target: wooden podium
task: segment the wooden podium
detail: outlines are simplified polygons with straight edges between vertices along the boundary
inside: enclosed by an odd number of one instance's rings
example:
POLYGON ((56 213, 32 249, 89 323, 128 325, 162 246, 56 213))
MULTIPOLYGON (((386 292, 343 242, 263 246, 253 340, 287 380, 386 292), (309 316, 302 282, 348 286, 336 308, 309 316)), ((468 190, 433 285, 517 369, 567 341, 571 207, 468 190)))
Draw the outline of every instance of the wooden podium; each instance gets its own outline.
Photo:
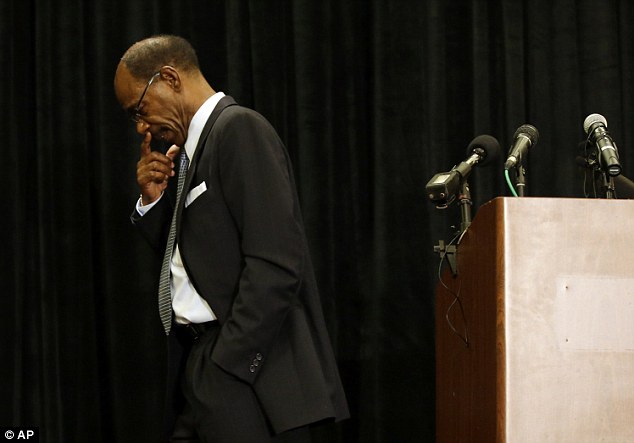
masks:
POLYGON ((436 293, 436 427, 438 443, 480 442, 516 443, 573 442, 634 442, 634 201, 586 199, 532 198, 497 198, 482 206, 457 247, 457 276, 445 271, 436 293))

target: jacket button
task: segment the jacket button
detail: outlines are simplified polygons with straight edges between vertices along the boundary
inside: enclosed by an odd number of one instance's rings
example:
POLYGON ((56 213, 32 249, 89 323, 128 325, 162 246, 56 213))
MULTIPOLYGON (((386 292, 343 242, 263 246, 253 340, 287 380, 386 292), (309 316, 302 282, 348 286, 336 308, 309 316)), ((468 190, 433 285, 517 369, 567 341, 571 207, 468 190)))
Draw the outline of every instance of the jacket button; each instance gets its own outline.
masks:
POLYGON ((256 368, 255 367, 254 365, 251 365, 249 369, 250 372, 253 373, 254 373, 256 368))
POLYGON ((256 355, 256 359, 261 361, 263 358, 263 357, 261 353, 257 353, 256 355))

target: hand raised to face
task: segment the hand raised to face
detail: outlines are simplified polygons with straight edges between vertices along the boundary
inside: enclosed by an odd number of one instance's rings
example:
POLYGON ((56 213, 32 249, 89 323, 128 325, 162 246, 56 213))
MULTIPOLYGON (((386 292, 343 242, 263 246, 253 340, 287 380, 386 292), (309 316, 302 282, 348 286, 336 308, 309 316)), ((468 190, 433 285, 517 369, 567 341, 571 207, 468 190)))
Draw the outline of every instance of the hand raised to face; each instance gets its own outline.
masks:
POLYGON ((140 159, 137 164, 137 182, 141 191, 142 204, 145 205, 152 203, 161 196, 167 186, 169 178, 175 175, 174 166, 174 160, 180 151, 180 147, 176 145, 172 145, 165 154, 158 151, 153 151, 150 146, 152 138, 151 132, 146 132, 143 140, 140 146, 140 159))

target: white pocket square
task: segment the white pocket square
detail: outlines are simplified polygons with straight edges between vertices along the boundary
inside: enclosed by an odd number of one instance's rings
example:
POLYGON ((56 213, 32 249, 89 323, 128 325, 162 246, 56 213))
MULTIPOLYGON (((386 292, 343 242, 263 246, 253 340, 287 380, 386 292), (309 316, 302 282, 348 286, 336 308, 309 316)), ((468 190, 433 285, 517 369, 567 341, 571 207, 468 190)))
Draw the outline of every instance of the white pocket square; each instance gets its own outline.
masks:
POLYGON ((203 181, 203 182, 198 185, 194 188, 190 190, 190 191, 187 195, 185 201, 185 207, 187 207, 196 199, 207 190, 206 182, 203 181))

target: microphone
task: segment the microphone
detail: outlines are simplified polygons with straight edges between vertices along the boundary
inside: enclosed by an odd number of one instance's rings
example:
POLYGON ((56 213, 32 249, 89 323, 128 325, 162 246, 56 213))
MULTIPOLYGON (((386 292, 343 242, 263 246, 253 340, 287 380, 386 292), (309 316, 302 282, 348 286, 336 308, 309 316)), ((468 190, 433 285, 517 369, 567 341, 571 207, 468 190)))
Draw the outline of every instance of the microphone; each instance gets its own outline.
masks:
POLYGON ((508 156, 503 169, 508 170, 517 165, 521 158, 528 150, 531 146, 536 145, 539 139, 539 133, 536 127, 529 124, 524 124, 517 129, 513 137, 513 143, 510 148, 508 156))
POLYGON ((499 155, 500 147, 498 141, 494 137, 487 135, 479 135, 471 141, 467 148, 466 153, 468 158, 456 166, 450 171, 437 174, 430 180, 426 186, 426 190, 431 201, 441 206, 445 206, 451 203, 459 191, 461 186, 469 175, 474 165, 485 165, 491 162, 499 155))
POLYGON ((619 160, 618 151, 616 145, 610 136, 607 130, 607 120, 601 114, 591 114, 586 117, 583 124, 584 130, 588 136, 588 138, 596 146, 599 151, 600 162, 605 172, 612 177, 620 175, 622 169, 619 160))

